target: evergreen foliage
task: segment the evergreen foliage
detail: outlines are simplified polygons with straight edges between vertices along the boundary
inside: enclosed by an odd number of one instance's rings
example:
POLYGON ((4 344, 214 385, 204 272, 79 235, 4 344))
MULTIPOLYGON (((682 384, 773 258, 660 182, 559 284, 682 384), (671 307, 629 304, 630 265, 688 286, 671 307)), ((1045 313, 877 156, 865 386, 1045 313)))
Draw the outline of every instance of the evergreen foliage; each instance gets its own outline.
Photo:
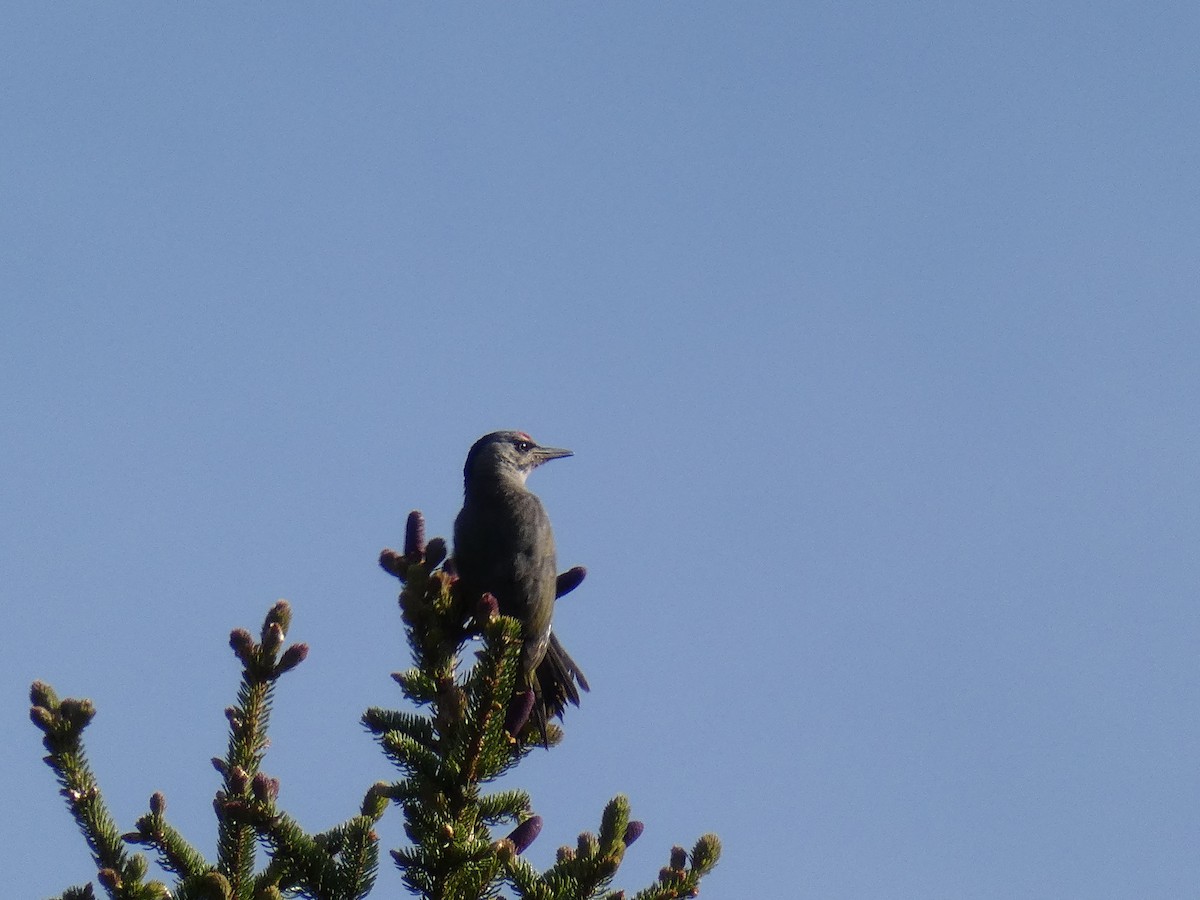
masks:
MULTIPOLYGON (((404 553, 384 550, 379 563, 403 583, 400 605, 414 666, 393 676, 417 712, 369 708, 361 719, 400 774, 398 781, 370 786, 357 814, 324 833, 309 834, 277 806, 279 783, 262 770, 275 680, 306 658, 306 644, 284 645, 292 612, 282 599, 268 613, 257 641, 243 628, 231 633, 230 644, 243 669, 235 705, 225 710, 230 732, 225 756, 211 761, 224 780, 214 802, 218 825, 217 861, 209 861, 165 820, 166 798, 155 792, 132 832, 121 834, 107 808, 83 750, 82 733, 96 713, 89 700, 59 699, 46 683, 33 683, 31 719, 43 733, 46 758, 93 855, 100 885, 112 900, 274 900, 287 896, 323 900, 359 900, 374 888, 379 842, 373 827, 393 802, 401 808, 409 844, 390 853, 411 893, 429 900, 485 900, 509 893, 521 900, 618 900, 626 895, 610 888, 627 847, 642 833, 642 823, 631 820, 628 799, 618 795, 603 809, 598 832, 581 834, 575 847, 560 847, 554 865, 540 873, 520 856, 542 829, 529 796, 519 789, 484 790, 531 752, 562 741, 562 729, 551 723, 545 735, 532 723, 533 693, 515 691, 520 667, 521 629, 517 620, 499 615, 494 597, 462 597, 443 539, 425 540, 423 519, 416 511, 409 516, 404 553), (149 879, 147 855, 128 851, 126 845, 147 847, 175 884, 149 879), (474 663, 463 673, 462 651, 471 639, 479 639, 474 663), (265 847, 268 863, 255 872, 255 845, 265 847), (507 836, 494 838, 492 828, 507 829, 507 836)), ((717 837, 701 836, 690 853, 676 846, 655 884, 635 894, 633 900, 673 900, 697 895, 700 879, 715 866, 721 849, 717 837)), ((558 576, 559 597, 578 586, 586 573, 580 567, 558 576)), ((56 900, 95 900, 90 884, 65 890, 56 900)))

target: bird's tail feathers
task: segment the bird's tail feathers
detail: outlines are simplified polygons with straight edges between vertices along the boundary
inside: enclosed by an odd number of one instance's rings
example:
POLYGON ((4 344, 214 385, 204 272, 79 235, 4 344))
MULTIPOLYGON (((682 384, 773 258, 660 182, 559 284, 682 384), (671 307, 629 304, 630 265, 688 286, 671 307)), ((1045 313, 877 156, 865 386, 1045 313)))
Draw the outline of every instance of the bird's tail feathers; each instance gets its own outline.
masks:
POLYGON ((578 665, 570 656, 555 635, 551 633, 545 656, 537 668, 533 679, 539 700, 532 713, 543 737, 543 743, 547 743, 546 726, 549 719, 555 717, 562 719, 567 703, 578 706, 580 701, 579 689, 589 691, 590 687, 584 674, 578 665))
POLYGON ((550 633, 546 655, 537 668, 537 678, 541 689, 543 702, 548 715, 561 718, 567 702, 578 707, 580 700, 579 688, 589 692, 590 687, 584 674, 576 662, 572 659, 554 633, 550 633))

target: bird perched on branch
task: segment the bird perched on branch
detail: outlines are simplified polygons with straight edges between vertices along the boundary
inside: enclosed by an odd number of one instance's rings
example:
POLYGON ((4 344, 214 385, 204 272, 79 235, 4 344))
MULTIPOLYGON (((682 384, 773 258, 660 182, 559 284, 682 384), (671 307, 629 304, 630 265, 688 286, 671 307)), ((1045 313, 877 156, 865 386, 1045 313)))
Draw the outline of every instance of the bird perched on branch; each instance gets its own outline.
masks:
POLYGON ((555 543, 549 519, 539 498, 525 487, 531 470, 550 460, 573 455, 571 451, 540 446, 526 432, 499 431, 481 437, 470 449, 464 468, 464 504, 454 526, 455 567, 465 596, 478 597, 489 591, 496 599, 500 613, 518 619, 523 629, 521 668, 523 684, 535 694, 533 715, 546 742, 546 721, 553 716, 561 717, 567 702, 579 705, 578 687, 589 690, 585 676, 551 631, 557 579, 555 543))

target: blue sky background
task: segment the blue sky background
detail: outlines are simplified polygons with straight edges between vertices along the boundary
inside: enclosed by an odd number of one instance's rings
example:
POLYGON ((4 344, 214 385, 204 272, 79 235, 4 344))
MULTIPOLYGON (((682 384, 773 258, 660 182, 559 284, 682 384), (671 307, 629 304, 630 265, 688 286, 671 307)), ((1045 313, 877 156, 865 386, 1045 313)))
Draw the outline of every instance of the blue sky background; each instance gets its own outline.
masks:
MULTIPOLYGON (((618 882, 633 891, 652 880, 671 846, 716 830, 726 853, 703 893, 710 898, 1179 898, 1200 884, 1199 485, 1200 276, 1200 13, 1194 3, 1100 3, 104 4, 12 3, 0 12, 2 99, 0 549, 4 885, 10 897, 46 897, 94 875, 26 716, 28 682, 38 677, 100 706, 89 736, 92 761, 124 828, 163 790, 175 824, 211 854, 213 793, 237 671, 225 638, 286 596, 311 658, 280 685, 268 770, 282 780, 281 802, 313 831, 343 820, 390 767, 356 722, 364 707, 400 702, 388 673, 407 666, 393 582, 374 563, 416 507, 445 535, 460 504, 462 457, 480 433, 511 426, 577 452, 532 479, 555 521, 562 565, 587 564, 589 580, 559 608, 558 630, 594 684, 560 748, 516 770, 547 824, 530 857, 544 866, 622 790, 647 825, 618 882)), ((399 874, 385 864, 375 896, 401 896, 399 874)), ((386 847, 403 843, 395 810, 380 827, 386 847)))

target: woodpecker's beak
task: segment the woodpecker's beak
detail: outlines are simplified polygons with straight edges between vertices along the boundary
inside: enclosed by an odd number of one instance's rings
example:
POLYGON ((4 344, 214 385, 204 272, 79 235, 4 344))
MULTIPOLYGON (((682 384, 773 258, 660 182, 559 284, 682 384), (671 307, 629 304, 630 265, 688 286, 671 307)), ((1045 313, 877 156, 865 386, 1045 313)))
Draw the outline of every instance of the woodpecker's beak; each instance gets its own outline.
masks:
POLYGON ((573 451, 565 449, 542 447, 539 446, 533 450, 533 454, 536 460, 538 465, 550 460, 573 456, 573 451))

